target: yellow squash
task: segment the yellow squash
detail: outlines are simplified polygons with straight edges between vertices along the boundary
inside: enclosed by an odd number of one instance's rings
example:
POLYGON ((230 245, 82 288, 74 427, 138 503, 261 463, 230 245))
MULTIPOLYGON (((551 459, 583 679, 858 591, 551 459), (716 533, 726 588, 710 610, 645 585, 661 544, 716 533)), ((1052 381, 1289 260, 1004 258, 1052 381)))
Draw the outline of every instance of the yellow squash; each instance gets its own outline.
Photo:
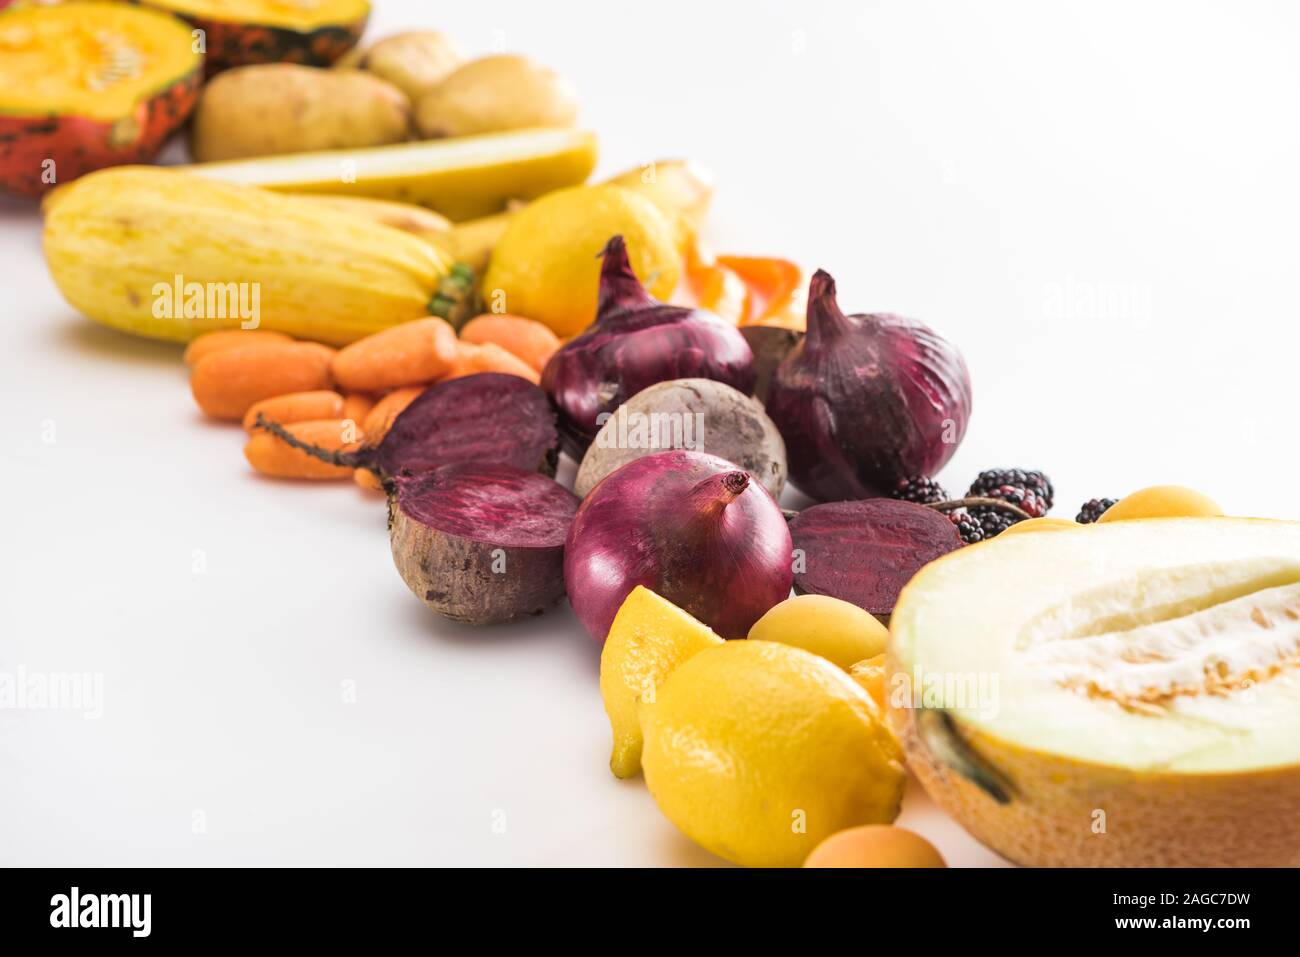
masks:
POLYGON ((145 337, 181 341, 221 328, 259 328, 333 344, 346 344, 381 329, 426 315, 456 313, 473 280, 442 251, 406 232, 311 201, 158 168, 122 167, 95 173, 59 189, 47 198, 43 247, 51 275, 67 302, 97 321, 145 337))

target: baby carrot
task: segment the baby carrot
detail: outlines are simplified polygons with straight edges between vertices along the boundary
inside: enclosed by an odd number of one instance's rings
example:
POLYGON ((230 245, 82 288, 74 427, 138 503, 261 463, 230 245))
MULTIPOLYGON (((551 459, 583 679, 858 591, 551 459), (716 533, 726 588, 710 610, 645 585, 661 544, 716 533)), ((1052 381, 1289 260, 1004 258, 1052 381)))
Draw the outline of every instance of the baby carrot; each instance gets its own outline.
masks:
POLYGON ((287 335, 279 332, 264 330, 239 330, 221 330, 202 335, 190 342, 184 351, 183 360, 187 365, 192 366, 205 356, 231 348, 273 342, 286 343, 294 341, 287 335))
MULTIPOLYGON (((330 464, 291 446, 269 432, 259 429, 252 434, 244 449, 246 459, 253 468, 266 475, 281 478, 320 480, 346 478, 352 474, 353 468, 330 464)), ((337 419, 324 419, 295 422, 285 427, 294 437, 314 446, 330 450, 351 450, 363 438, 359 429, 351 420, 337 419)))
POLYGON ((506 350, 525 362, 538 372, 542 370, 552 354, 560 347, 560 340, 550 328, 535 320, 504 314, 483 314, 466 323, 460 333, 461 342, 481 345, 494 344, 506 350))
POLYGON ((455 366, 444 379, 448 380, 483 372, 498 372, 520 376, 535 384, 540 383, 540 376, 537 370, 521 359, 494 343, 486 343, 479 345, 462 341, 459 346, 459 355, 455 366))
POLYGON ((383 491, 383 486, 376 474, 370 468, 356 468, 353 474, 354 482, 361 487, 368 490, 379 491, 383 491))
POLYGON ((339 393, 327 390, 290 393, 259 401, 249 408, 243 419, 244 430, 252 434, 257 415, 264 415, 266 419, 282 424, 321 419, 353 418, 345 414, 345 400, 339 393))
POLYGON ((291 393, 330 389, 332 384, 330 366, 335 350, 313 343, 284 343, 272 342, 227 349, 204 356, 192 368, 190 383, 194 398, 203 412, 217 419, 241 420, 251 406, 262 400, 291 393))
POLYGON ((395 418, 424 391, 424 386, 415 386, 396 390, 381 398, 368 414, 362 424, 365 433, 373 444, 381 440, 387 432, 395 418))
POLYGON ((364 422, 376 403, 375 397, 363 393, 352 393, 345 396, 341 418, 349 418, 360 424, 364 422))
POLYGON ((443 376, 454 366, 456 359, 456 334, 450 324, 441 318, 430 317, 403 323, 366 337, 345 347, 338 352, 333 365, 333 374, 339 385, 349 392, 372 392, 430 382, 443 376))

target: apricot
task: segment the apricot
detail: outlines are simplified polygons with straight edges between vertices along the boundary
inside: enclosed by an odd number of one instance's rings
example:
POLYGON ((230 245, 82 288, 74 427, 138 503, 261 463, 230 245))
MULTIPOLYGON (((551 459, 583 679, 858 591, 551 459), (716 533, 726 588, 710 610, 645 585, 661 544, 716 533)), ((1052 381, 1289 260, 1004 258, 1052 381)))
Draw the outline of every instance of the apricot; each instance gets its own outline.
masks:
POLYGON ((939 852, 925 839, 911 831, 890 825, 866 825, 840 831, 825 839, 813 850, 804 863, 805 868, 943 868, 947 866, 939 852))
POLYGON ((886 655, 881 653, 854 664, 848 669, 850 675, 868 694, 883 713, 886 708, 886 655))
POLYGON ((1013 533, 1026 533, 1044 531, 1058 531, 1080 528, 1079 523, 1065 519, 1050 517, 1039 517, 1018 522, 1002 532, 1000 538, 1013 533))
POLYGON ((770 609, 751 628, 747 637, 751 640, 769 641, 794 646, 814 653, 847 670, 853 665, 883 652, 888 638, 888 629, 869 613, 854 604, 828 596, 808 594, 789 598, 770 609))
POLYGON ((1136 519, 1182 517, 1217 517, 1225 514, 1220 506, 1206 495, 1185 487, 1166 485, 1146 488, 1130 494, 1113 505, 1098 519, 1098 524, 1136 519))

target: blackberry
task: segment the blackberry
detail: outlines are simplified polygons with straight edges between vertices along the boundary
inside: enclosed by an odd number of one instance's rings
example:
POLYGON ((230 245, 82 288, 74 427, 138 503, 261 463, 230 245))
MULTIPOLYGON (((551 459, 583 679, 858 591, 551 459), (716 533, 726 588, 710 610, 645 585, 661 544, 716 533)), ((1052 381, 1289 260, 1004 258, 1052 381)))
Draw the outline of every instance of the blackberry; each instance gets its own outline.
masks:
POLYGON ((1020 520, 1013 514, 1004 510, 988 507, 970 509, 973 519, 978 523, 984 540, 994 538, 1020 520))
POLYGON ((1088 524, 1095 523, 1105 511, 1115 504, 1118 500, 1110 498, 1091 499, 1082 506, 1075 520, 1082 524, 1088 524))
POLYGON ((1006 486, 1035 492, 1044 504, 1044 512, 1054 505, 1054 487, 1046 474, 1039 470, 1011 469, 992 469, 981 472, 966 494, 970 497, 1001 497, 989 494, 994 490, 1006 486))
POLYGON ((927 505, 949 500, 948 494, 938 482, 926 477, 914 477, 901 480, 890 493, 892 498, 927 505))
MULTIPOLYGON (((1046 501, 1036 489, 1007 485, 986 489, 980 497, 998 499, 1017 506, 1034 518, 1043 516, 1048 508, 1046 501)), ((972 514, 979 515, 986 511, 996 511, 1004 515, 1010 515, 1014 521, 1019 519, 1007 511, 990 506, 977 506, 971 508, 972 514)))
POLYGON ((966 544, 974 544, 983 540, 985 536, 981 525, 967 513, 959 510, 949 513, 948 517, 955 526, 962 541, 966 544))

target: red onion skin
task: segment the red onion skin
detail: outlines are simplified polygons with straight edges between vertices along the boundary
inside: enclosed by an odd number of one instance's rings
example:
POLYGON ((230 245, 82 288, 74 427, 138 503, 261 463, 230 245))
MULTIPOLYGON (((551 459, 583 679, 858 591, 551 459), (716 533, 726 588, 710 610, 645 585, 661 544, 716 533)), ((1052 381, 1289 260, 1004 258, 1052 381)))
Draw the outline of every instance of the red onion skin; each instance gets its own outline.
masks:
POLYGON ((835 301, 835 282, 825 271, 817 271, 810 288, 807 336, 777 368, 769 390, 766 409, 786 441, 791 480, 802 492, 819 501, 852 500, 886 495, 903 478, 934 475, 951 458, 967 429, 972 402, 969 372, 958 350, 923 323, 890 314, 844 315, 835 301))
POLYGON ((631 396, 659 382, 685 378, 705 378, 724 382, 749 396, 755 384, 753 353, 737 328, 710 312, 665 304, 650 296, 632 271, 622 236, 614 236, 604 250, 597 317, 589 328, 556 351, 544 368, 540 383, 557 407, 565 448, 577 457, 588 447, 600 428, 599 415, 613 412, 631 396))
POLYGON ((755 621, 774 605, 788 597, 793 580, 791 535, 779 507, 764 488, 728 461, 704 453, 678 450, 653 454, 633 461, 603 479, 582 503, 570 529, 565 548, 565 581, 571 607, 594 639, 604 641, 619 606, 636 585, 644 585, 688 612, 726 639, 744 638, 755 621))

